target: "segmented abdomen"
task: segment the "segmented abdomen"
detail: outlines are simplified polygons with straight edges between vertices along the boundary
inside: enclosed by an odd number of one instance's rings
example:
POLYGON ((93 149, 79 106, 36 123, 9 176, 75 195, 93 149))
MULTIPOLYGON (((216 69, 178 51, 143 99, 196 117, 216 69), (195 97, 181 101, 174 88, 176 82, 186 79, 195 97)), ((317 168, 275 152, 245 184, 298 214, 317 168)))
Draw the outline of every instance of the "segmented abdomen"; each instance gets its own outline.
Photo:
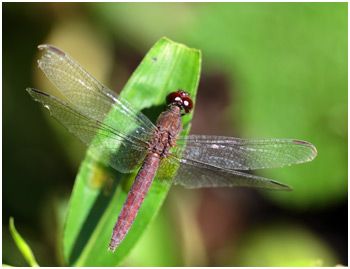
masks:
POLYGON ((113 229, 111 239, 108 250, 112 250, 114 252, 116 248, 124 238, 128 232, 138 212, 149 189, 153 180, 160 162, 160 158, 157 154, 153 153, 149 153, 146 158, 136 177, 132 186, 129 192, 126 200, 118 217, 118 219, 113 229))

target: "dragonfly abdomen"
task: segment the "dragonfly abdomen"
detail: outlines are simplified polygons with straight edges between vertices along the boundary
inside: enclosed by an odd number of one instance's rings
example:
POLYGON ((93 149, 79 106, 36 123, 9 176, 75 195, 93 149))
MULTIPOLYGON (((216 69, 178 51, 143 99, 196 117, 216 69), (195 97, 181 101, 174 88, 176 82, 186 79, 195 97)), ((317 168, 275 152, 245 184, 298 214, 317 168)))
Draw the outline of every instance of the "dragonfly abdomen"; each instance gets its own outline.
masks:
POLYGON ((160 162, 160 158, 157 154, 153 153, 149 153, 146 158, 135 179, 120 213, 117 221, 113 229, 111 239, 108 250, 112 250, 114 252, 116 248, 124 238, 128 232, 134 220, 137 215, 139 210, 150 187, 154 178, 158 167, 160 162))

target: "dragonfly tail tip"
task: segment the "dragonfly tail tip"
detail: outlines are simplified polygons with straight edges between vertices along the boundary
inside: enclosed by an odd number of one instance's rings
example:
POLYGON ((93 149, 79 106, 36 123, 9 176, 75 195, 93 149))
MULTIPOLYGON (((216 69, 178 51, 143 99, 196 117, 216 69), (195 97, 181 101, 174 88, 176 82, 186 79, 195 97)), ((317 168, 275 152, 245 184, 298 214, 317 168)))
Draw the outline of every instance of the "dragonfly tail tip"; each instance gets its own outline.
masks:
POLYGON ((115 252, 115 248, 112 248, 110 245, 107 250, 107 251, 112 250, 112 254, 113 253, 115 252))

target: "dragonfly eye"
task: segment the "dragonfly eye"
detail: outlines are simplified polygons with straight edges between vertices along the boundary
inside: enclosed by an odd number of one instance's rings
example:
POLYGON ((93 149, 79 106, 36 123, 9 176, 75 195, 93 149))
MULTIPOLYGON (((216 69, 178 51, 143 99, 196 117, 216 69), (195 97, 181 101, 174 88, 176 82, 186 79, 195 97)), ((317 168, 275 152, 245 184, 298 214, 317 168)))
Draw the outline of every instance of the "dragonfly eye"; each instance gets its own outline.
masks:
POLYGON ((172 92, 168 94, 166 98, 166 103, 167 105, 176 104, 182 106, 183 102, 181 94, 178 92, 172 92))
POLYGON ((183 110, 184 109, 186 114, 190 112, 191 111, 193 107, 193 103, 190 97, 188 96, 184 96, 186 97, 182 97, 183 106, 183 110))
POLYGON ((173 104, 178 106, 185 111, 185 114, 189 113, 192 109, 193 107, 193 103, 190 97, 189 98, 189 93, 186 92, 180 89, 179 91, 169 93, 166 98, 166 104, 169 105, 173 104))

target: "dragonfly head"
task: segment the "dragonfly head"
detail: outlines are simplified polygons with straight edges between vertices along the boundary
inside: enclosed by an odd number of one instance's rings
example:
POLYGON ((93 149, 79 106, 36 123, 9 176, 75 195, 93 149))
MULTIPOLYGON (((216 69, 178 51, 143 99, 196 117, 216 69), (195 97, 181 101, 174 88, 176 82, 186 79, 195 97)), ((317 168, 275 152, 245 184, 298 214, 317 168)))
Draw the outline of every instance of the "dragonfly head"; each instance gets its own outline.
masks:
POLYGON ((185 111, 185 114, 189 113, 192 109, 193 107, 193 103, 188 93, 180 89, 178 91, 169 93, 166 98, 166 104, 169 105, 174 105, 178 106, 185 111))

